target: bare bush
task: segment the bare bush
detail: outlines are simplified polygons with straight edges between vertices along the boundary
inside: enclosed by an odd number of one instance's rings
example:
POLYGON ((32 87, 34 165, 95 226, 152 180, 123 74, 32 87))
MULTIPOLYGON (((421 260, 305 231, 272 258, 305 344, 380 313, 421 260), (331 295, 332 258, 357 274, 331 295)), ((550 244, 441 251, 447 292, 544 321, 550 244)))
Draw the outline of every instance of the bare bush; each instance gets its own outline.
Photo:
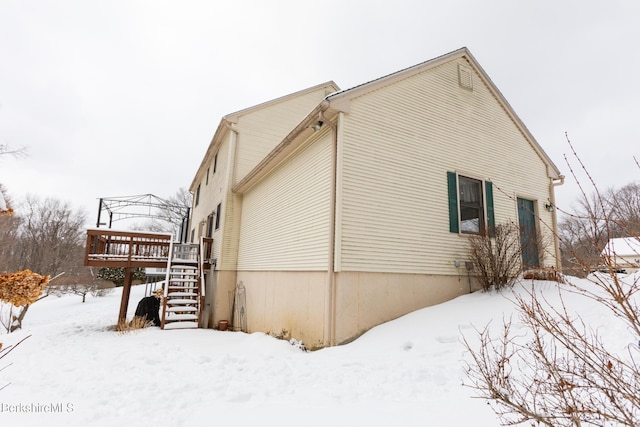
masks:
MULTIPOLYGON (((28 335, 16 343, 5 347, 3 347, 3 345, 0 341, 0 360, 7 356, 8 354, 14 350, 19 345, 31 336, 32 335, 28 335)), ((8 384, 3 384, 5 385, 0 384, 0 391, 1 391, 10 385, 12 383, 6 383, 8 384)), ((4 370, 8 365, 6 366, 0 367, 0 371, 4 370)))
POLYGON ((22 322, 30 306, 37 301, 47 296, 42 296, 44 289, 48 285, 50 277, 37 274, 28 270, 24 270, 9 274, 0 274, 0 301, 4 303, 0 309, 0 323, 8 332, 12 332, 22 327, 22 322))
POLYGON ((72 274, 65 274, 58 277, 54 284, 51 284, 47 289, 48 294, 59 296, 66 295, 76 295, 81 297, 83 304, 86 300, 86 296, 91 295, 95 297, 107 295, 114 287, 114 283, 94 277, 92 268, 88 268, 80 273, 72 274))
MULTIPOLYGON (((640 275, 622 277, 615 273, 617 269, 610 256, 600 260, 606 272, 589 276, 593 285, 586 287, 577 286, 570 281, 564 286, 559 285, 557 302, 547 300, 532 281, 531 291, 513 294, 521 325, 516 334, 512 325, 512 319, 505 319, 499 332, 494 336, 488 326, 477 332, 477 344, 466 337, 462 338, 471 359, 467 367, 468 385, 477 391, 477 396, 488 400, 505 425, 527 424, 533 426, 640 426, 640 367, 637 362, 640 355, 640 308, 637 301, 640 288, 640 275), (619 325, 607 324, 610 328, 628 331, 631 344, 624 348, 617 348, 577 313, 570 310, 564 300, 569 294, 577 298, 583 298, 605 309, 619 325)), ((585 230, 577 235, 587 251, 572 250, 572 246, 566 245, 575 264, 583 271, 589 271, 594 261, 592 255, 600 250, 598 246, 610 238, 619 230, 621 225, 589 176, 590 181, 595 189, 595 198, 589 198, 583 193, 588 217, 581 223, 585 230)))
MULTIPOLYGON (((468 367, 467 375, 471 381, 471 387, 478 391, 478 396, 493 402, 493 408, 506 426, 532 421, 539 425, 554 426, 608 425, 614 421, 616 425, 631 426, 640 425, 640 368, 636 363, 638 347, 630 347, 627 354, 617 354, 605 345, 597 330, 592 329, 575 313, 571 313, 560 296, 560 306, 551 304, 535 289, 517 296, 515 300, 522 324, 528 333, 513 333, 511 319, 505 320, 499 337, 492 336, 487 328, 479 332, 479 345, 473 346, 465 339, 465 344, 473 362, 468 367)), ((634 330, 640 325, 637 318, 638 308, 632 297, 638 289, 637 282, 627 286, 613 280, 604 279, 592 291, 569 285, 568 291, 575 292, 613 309, 615 316, 634 330)))
POLYGON ((98 287, 90 291, 90 294, 94 297, 102 297, 106 296, 110 294, 114 291, 114 287, 104 287, 98 286, 98 287))
POLYGON ((522 266, 520 246, 520 230, 513 222, 496 225, 494 238, 487 233, 469 236, 469 255, 474 267, 474 273, 480 282, 483 290, 487 291, 491 289, 499 290, 511 286, 521 271, 522 266))
POLYGON ((120 320, 115 327, 115 329, 118 333, 122 335, 141 329, 149 327, 154 326, 153 322, 142 316, 136 316, 130 321, 125 320, 127 319, 120 320))

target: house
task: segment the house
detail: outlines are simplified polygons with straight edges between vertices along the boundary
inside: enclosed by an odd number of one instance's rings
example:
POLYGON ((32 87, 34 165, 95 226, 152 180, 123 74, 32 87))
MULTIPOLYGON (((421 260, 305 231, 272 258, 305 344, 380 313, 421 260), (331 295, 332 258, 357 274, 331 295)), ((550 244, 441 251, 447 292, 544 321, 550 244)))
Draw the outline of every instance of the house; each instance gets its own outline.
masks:
POLYGON ((622 238, 616 238, 610 239, 601 254, 604 260, 606 265, 610 265, 615 268, 620 270, 624 270, 628 273, 632 273, 640 270, 640 237, 626 237, 622 238))
POLYGON ((294 336, 311 348, 347 342, 374 326, 423 307, 443 302, 475 289, 468 261, 467 237, 511 220, 520 225, 524 242, 545 233, 555 241, 547 248, 523 244, 523 265, 559 267, 560 255, 554 232, 556 225, 554 189, 564 178, 468 50, 464 48, 344 91, 329 82, 223 117, 190 186, 194 196, 190 238, 195 242, 199 236, 214 237, 213 266, 207 277, 207 297, 209 326, 231 317, 234 288, 243 284, 247 330, 294 336))

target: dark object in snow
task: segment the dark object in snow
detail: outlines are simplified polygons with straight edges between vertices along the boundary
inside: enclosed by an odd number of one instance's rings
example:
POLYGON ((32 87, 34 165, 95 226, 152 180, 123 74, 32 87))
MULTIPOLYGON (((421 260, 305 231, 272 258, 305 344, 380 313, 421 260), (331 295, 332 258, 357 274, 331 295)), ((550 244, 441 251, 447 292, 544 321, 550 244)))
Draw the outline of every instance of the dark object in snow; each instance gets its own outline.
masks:
POLYGON ((135 313, 135 317, 145 317, 148 321, 152 321, 155 326, 161 326, 160 316, 159 318, 160 299, 155 296, 149 296, 141 299, 137 306, 135 313))

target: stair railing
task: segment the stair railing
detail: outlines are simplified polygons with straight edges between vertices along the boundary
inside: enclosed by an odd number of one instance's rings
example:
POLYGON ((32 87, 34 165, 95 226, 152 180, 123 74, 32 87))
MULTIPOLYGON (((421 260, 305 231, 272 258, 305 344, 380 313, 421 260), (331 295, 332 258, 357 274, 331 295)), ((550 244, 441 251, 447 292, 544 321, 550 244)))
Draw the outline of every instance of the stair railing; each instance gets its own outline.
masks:
POLYGON ((164 329, 167 310, 167 304, 169 284, 170 277, 171 271, 171 267, 173 256, 174 243, 172 238, 169 245, 169 251, 167 260, 167 264, 164 288, 162 302, 162 310, 161 329, 164 329))
POLYGON ((201 236, 199 246, 198 262, 199 278, 199 300, 198 323, 200 328, 202 324, 202 319, 203 309, 205 302, 205 278, 204 271, 205 257, 208 256, 205 250, 205 238, 201 236))

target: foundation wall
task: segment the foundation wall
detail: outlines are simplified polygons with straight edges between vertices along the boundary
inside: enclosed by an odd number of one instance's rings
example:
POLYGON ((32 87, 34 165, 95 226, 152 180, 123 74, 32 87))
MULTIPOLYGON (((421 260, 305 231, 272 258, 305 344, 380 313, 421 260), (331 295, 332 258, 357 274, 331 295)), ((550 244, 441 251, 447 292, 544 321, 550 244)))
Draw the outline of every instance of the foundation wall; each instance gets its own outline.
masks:
POLYGON ((425 275, 419 274, 352 272, 342 272, 336 275, 335 291, 336 317, 334 331, 336 344, 344 343, 352 340, 373 327, 402 316, 418 309, 444 302, 477 289, 476 285, 466 276, 425 275))
MULTIPOLYGON (((421 308, 441 303, 477 289, 476 284, 470 285, 470 279, 466 275, 456 276, 391 273, 343 272, 335 274, 334 293, 335 308, 334 343, 341 344, 352 340, 373 327, 421 308)), ((246 319, 249 333, 261 332, 302 341, 309 348, 318 348, 323 346, 324 341, 327 286, 327 272, 267 272, 237 272, 237 283, 242 282, 246 290, 246 319)), ((230 312, 224 310, 225 303, 219 302, 215 321, 225 318, 218 316, 230 312)), ((218 295, 230 301, 220 285, 218 295)))
POLYGON ((324 334, 324 321, 327 272, 293 272, 272 271, 256 272, 238 271, 237 276, 238 283, 242 282, 246 291, 246 317, 248 332, 262 332, 285 338, 294 338, 301 341, 309 348, 317 348, 322 346, 324 334))

